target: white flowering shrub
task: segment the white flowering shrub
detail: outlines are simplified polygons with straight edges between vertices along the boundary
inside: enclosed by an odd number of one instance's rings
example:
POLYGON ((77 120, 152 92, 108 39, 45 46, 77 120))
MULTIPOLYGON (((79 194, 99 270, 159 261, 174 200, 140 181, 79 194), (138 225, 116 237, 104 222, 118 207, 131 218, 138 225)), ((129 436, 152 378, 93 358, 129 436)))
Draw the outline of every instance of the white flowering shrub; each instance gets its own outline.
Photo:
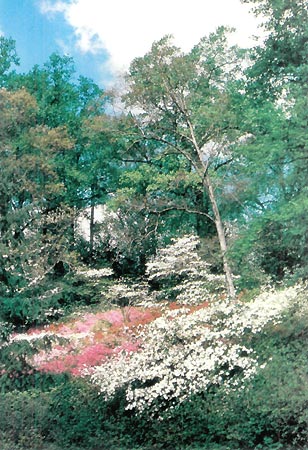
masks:
POLYGON ((190 312, 193 308, 183 308, 167 312, 142 330, 139 338, 142 342, 141 351, 134 353, 122 353, 95 369, 91 376, 91 381, 99 386, 106 399, 110 398, 120 389, 125 389, 127 404, 127 408, 156 414, 188 399, 193 394, 204 391, 211 385, 221 385, 227 390, 241 388, 245 380, 251 377, 262 367, 258 362, 258 356, 249 345, 250 337, 262 331, 266 325, 279 323, 287 310, 293 306, 298 294, 298 288, 294 287, 280 292, 264 293, 249 303, 232 303, 225 301, 218 301, 210 306, 190 312))
POLYGON ((116 283, 112 284, 105 295, 110 302, 116 304, 120 306, 137 305, 142 304, 146 298, 153 298, 149 292, 147 283, 142 282, 138 283, 129 283, 124 280, 126 279, 121 279, 116 283))
POLYGON ((210 274, 208 271, 200 271, 198 275, 189 279, 185 280, 174 287, 173 291, 176 293, 176 302, 185 305, 197 305, 201 303, 215 299, 219 295, 223 294, 225 292, 225 288, 224 283, 225 279, 223 275, 210 274))
POLYGON ((167 278, 173 276, 178 277, 183 275, 186 276, 196 275, 198 270, 204 264, 199 256, 197 252, 197 248, 200 243, 199 238, 194 235, 186 235, 180 238, 173 239, 171 244, 168 246, 159 250, 156 256, 148 263, 146 272, 148 276, 149 280, 153 280, 155 281, 167 278))
POLYGON ((157 285, 161 288, 167 286, 172 293, 178 303, 191 305, 198 304, 210 299, 213 295, 224 292, 224 276, 209 273, 209 264, 202 260, 197 251, 201 241, 197 235, 186 235, 180 238, 173 239, 171 244, 165 248, 160 249, 155 257, 148 263, 146 272, 149 282, 157 285))
POLYGON ((106 268, 96 269, 89 269, 87 268, 83 270, 77 270, 77 275, 81 275, 91 279, 99 279, 105 277, 110 277, 114 275, 112 268, 104 267, 106 268))

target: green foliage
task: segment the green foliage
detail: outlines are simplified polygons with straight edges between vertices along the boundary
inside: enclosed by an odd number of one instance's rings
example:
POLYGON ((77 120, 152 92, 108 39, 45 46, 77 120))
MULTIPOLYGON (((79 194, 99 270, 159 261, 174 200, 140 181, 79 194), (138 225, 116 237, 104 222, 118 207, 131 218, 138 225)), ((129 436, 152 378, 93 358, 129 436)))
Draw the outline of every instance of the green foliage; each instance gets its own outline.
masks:
MULTIPOLYGON (((91 280, 73 272, 79 260, 94 266, 109 260, 118 275, 129 274, 133 277, 144 273, 152 255, 176 236, 195 231, 208 245, 203 251, 208 255, 215 230, 213 207, 205 177, 210 176, 223 218, 230 221, 231 256, 235 271, 241 275, 237 286, 255 290, 242 293, 247 302, 261 285, 272 281, 284 283, 308 276, 307 245, 307 24, 307 0, 242 0, 256 5, 256 11, 265 15, 268 33, 264 46, 251 50, 252 64, 243 76, 244 51, 228 45, 224 28, 201 40, 187 55, 174 46, 168 36, 153 44, 150 52, 132 63, 127 80, 129 87, 125 102, 142 113, 136 119, 132 114, 114 117, 104 114, 108 98, 95 83, 83 77, 76 79, 73 58, 53 54, 42 67, 35 66, 28 74, 18 75, 11 70, 18 62, 14 41, 0 36, 0 367, 0 447, 4 450, 38 449, 42 450, 147 449, 197 449, 212 450, 304 448, 307 438, 308 420, 307 325, 297 311, 280 325, 255 338, 252 346, 267 365, 241 390, 231 390, 228 395, 216 386, 180 404, 160 420, 141 415, 137 418, 127 411, 123 392, 108 403, 86 381, 39 373, 29 364, 29 357, 50 346, 49 340, 22 342, 12 340, 12 329, 45 324, 79 307, 92 306, 108 300, 106 292, 111 280, 91 280), (90 226, 90 240, 81 244, 74 228, 75 217, 86 207, 93 208, 108 201, 113 212, 101 227, 90 226)), ((162 295, 175 295, 173 288, 180 280, 177 266, 175 273, 156 282, 162 295)), ((221 264, 212 254, 219 272, 221 264)), ((190 282, 193 276, 185 274, 185 281, 190 282)))
POLYGON ((99 279, 94 278, 92 279, 82 275, 76 274, 68 274, 61 283, 61 288, 56 297, 59 304, 65 311, 67 314, 81 307, 101 304, 101 306, 104 304, 106 291, 107 291, 111 281, 106 278, 102 277, 99 279))
POLYGON ((46 336, 40 339, 34 339, 30 341, 10 341, 0 347, 0 391, 3 395, 8 392, 21 391, 26 391, 35 388, 39 390, 44 391, 64 380, 67 375, 55 375, 42 373, 33 368, 28 360, 41 350, 47 351, 51 349, 51 344, 62 340, 51 336, 46 336))
POLYGON ((252 3, 256 5, 254 12, 262 15, 264 28, 268 31, 265 46, 257 47, 255 56, 256 62, 252 68, 252 74, 258 81, 257 87, 263 91, 266 87, 266 94, 276 93, 281 91, 285 87, 285 83, 289 81, 300 83, 304 82, 307 76, 307 71, 304 69, 307 64, 307 39, 308 7, 307 0, 298 0, 294 2, 287 0, 242 0, 246 3, 252 3), (277 82, 283 80, 283 83, 277 82))
POLYGON ((82 380, 72 379, 67 383, 63 384, 49 392, 47 398, 48 406, 47 417, 49 426, 47 437, 48 441, 54 442, 58 448, 102 449, 133 449, 140 438, 139 433, 142 433, 141 422, 136 430, 137 421, 124 411, 124 400, 120 394, 113 402, 107 403, 103 401, 96 389, 82 380))
POLYGON ((18 66, 19 62, 19 59, 17 55, 15 45, 15 41, 11 38, 5 38, 4 36, 0 36, 0 86, 3 87, 9 76, 8 72, 13 64, 18 66))
MULTIPOLYGON (((0 191, 0 316, 19 326, 33 323, 40 324, 58 316, 73 303, 92 303, 97 294, 79 284, 79 292, 75 281, 62 279, 76 263, 79 255, 74 225, 75 216, 81 208, 103 202, 108 192, 114 189, 113 181, 118 168, 112 162, 115 158, 115 141, 111 144, 111 130, 103 134, 102 129, 108 127, 109 120, 104 114, 106 98, 102 90, 91 81, 83 77, 75 80, 73 60, 69 57, 53 54, 42 68, 36 66, 29 74, 7 77, 5 88, 1 90, 0 101, 1 172, 0 191)), ((1 53, 5 70, 9 70, 10 63, 15 62, 13 41, 1 38, 1 53)), ((93 251, 90 245, 89 254, 91 260, 93 251)))
POLYGON ((16 295, 13 297, 4 297, 0 298, 0 313, 3 319, 8 321, 18 327, 27 326, 34 324, 39 325, 49 322, 52 317, 54 319, 62 315, 61 313, 59 301, 52 294, 42 299, 42 295, 37 296, 33 292, 29 298, 25 295, 16 295))
POLYGON ((307 259, 306 255, 307 241, 306 225, 307 197, 306 189, 307 181, 307 140, 303 134, 307 121, 307 40, 308 6, 306 0, 293 2, 288 0, 242 0, 255 6, 254 12, 261 15, 267 34, 264 45, 255 48, 253 52, 253 64, 248 70, 247 94, 261 115, 254 112, 246 115, 244 122, 248 120, 259 126, 254 127, 255 142, 247 148, 250 154, 245 155, 246 165, 257 173, 256 184, 252 175, 250 186, 254 192, 258 190, 259 210, 256 210, 255 219, 248 226, 246 237, 241 239, 241 243, 248 246, 254 241, 250 255, 254 260, 259 259, 259 270, 262 269, 275 280, 291 276, 299 277, 307 275, 307 259), (274 100, 270 109, 269 104, 274 100))
POLYGON ((103 304, 105 300, 104 292, 106 292, 110 283, 109 279, 103 278, 101 280, 91 279, 75 273, 69 273, 55 280, 53 274, 44 278, 38 285, 23 289, 20 293, 16 293, 10 296, 0 296, 0 317, 3 321, 13 325, 18 328, 28 328, 34 325, 43 325, 59 319, 64 316, 81 307, 99 304, 103 304))
MULTIPOLYGON (((257 344, 263 349, 263 355, 268 361, 265 368, 249 383, 244 391, 231 392, 227 397, 215 391, 210 401, 210 434, 216 436, 224 430, 223 439, 233 448, 289 448, 300 448, 307 439, 307 372, 304 361, 307 357, 307 351, 298 340, 298 336, 281 341, 281 334, 276 334, 275 338, 267 336, 257 344), (215 410, 217 414, 212 415, 215 410)), ((286 329, 292 334, 292 330, 288 328, 289 324, 286 329)))
POLYGON ((270 282, 293 281, 307 277, 308 262, 307 257, 307 229, 306 225, 307 209, 307 200, 304 192, 289 202, 281 202, 270 210, 266 211, 261 215, 257 216, 244 228, 239 231, 236 239, 233 243, 231 250, 232 257, 234 264, 241 276, 238 287, 245 287, 249 288, 270 282))
POLYGON ((43 448, 45 436, 48 429, 48 399, 47 395, 37 390, 19 393, 15 393, 0 394, 0 403, 2 413, 0 419, 0 441, 2 449, 12 450, 39 449, 43 448))

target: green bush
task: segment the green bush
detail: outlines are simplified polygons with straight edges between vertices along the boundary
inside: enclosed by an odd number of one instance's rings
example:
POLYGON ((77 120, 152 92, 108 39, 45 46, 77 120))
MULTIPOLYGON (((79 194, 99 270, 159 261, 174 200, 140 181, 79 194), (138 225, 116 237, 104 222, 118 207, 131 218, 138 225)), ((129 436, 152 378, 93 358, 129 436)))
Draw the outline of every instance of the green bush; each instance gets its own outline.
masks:
POLYGON ((57 300, 60 306, 66 310, 64 311, 70 312, 75 310, 80 306, 89 306, 101 303, 104 298, 104 293, 108 288, 112 282, 108 278, 96 279, 97 278, 92 279, 81 275, 72 274, 68 274, 65 278, 64 282, 62 283, 61 290, 57 295, 57 300))
POLYGON ((57 387, 50 392, 50 418, 49 439, 53 441, 63 448, 70 448, 71 445, 87 449, 129 449, 133 448, 136 441, 136 428, 132 427, 132 422, 130 416, 124 409, 124 399, 121 393, 111 402, 106 402, 98 392, 96 388, 81 379, 72 379, 68 382, 57 387))
POLYGON ((53 342, 60 342, 64 339, 48 336, 39 339, 30 341, 23 340, 10 342, 6 340, 0 347, 0 392, 4 393, 16 390, 23 391, 34 388, 38 388, 43 391, 47 390, 52 386, 61 383, 69 377, 65 374, 44 373, 37 370, 30 364, 29 359, 41 350, 49 350, 53 342))
POLYGON ((24 289, 23 291, 13 295, 0 297, 0 320, 8 322, 18 328, 23 328, 35 325, 41 325, 55 321, 79 307, 99 304, 103 298, 103 293, 107 288, 111 281, 107 279, 98 280, 96 279, 89 279, 84 276, 80 276, 75 274, 67 274, 60 280, 51 280, 47 279, 35 288, 24 289))
POLYGON ((0 314, 2 318, 17 327, 29 326, 34 324, 37 325, 43 324, 49 322, 51 318, 55 319, 58 315, 58 311, 60 310, 60 305, 57 298, 51 297, 43 300, 32 292, 32 296, 20 295, 16 295, 12 297, 4 297, 0 298, 0 314))
POLYGON ((1 412, 0 419, 0 440, 13 443, 15 445, 10 449, 33 449, 40 448, 45 438, 48 428, 48 412, 49 406, 48 395, 38 390, 34 390, 26 392, 16 392, 0 394, 0 408, 1 412))

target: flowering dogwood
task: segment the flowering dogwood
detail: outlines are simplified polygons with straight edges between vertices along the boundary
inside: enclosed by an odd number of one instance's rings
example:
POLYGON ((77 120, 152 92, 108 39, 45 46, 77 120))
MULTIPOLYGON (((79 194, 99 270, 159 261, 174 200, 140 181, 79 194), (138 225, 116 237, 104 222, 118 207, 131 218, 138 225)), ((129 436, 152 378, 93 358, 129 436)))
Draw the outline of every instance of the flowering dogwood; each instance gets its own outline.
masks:
POLYGON ((227 301, 216 301, 211 306, 191 312, 189 308, 182 308, 175 311, 168 311, 144 328, 139 337, 142 341, 141 350, 133 353, 124 351, 97 367, 91 377, 92 382, 98 385, 105 398, 111 398, 118 389, 125 389, 128 409, 140 411, 148 410, 152 413, 156 413, 188 398, 193 394, 206 390, 210 385, 223 385, 226 389, 239 388, 246 379, 251 377, 259 370, 258 357, 249 345, 249 336, 262 331, 267 324, 275 324, 282 320, 283 315, 296 301, 298 290, 295 286, 280 292, 273 292, 269 294, 262 294, 250 303, 231 303, 227 301))
POLYGON ((206 263, 202 263, 201 259, 196 250, 200 242, 198 237, 194 235, 186 235, 177 239, 173 239, 171 244, 168 246, 159 250, 158 254, 147 264, 147 272, 149 280, 156 280, 168 278, 169 276, 190 275, 195 274, 200 265, 206 263))
POLYGON ((125 279, 120 279, 117 283, 113 283, 110 287, 106 293, 106 296, 111 303, 115 303, 119 305, 133 305, 140 304, 143 300, 145 298, 149 296, 148 284, 142 282, 130 284, 125 283, 125 279))
POLYGON ((113 271, 112 269, 107 267, 108 268, 94 269, 78 270, 77 273, 78 275, 82 275, 88 278, 95 278, 110 277, 114 275, 113 271))
POLYGON ((209 270, 209 264, 203 260, 198 253, 198 248, 200 245, 200 240, 198 236, 194 235, 187 235, 172 240, 171 244, 164 248, 160 249, 155 257, 147 263, 147 274, 149 282, 154 282, 158 284, 162 287, 166 284, 171 284, 173 293, 178 303, 192 305, 204 302, 217 294, 224 292, 224 283, 225 279, 224 275, 211 274, 209 270))

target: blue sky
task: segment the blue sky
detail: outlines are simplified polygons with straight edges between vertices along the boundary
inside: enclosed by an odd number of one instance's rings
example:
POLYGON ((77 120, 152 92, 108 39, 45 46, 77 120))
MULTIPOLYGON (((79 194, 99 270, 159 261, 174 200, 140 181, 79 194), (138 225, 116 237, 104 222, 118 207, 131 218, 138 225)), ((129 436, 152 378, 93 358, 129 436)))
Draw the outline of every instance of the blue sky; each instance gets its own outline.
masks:
POLYGON ((73 27, 65 20, 64 16, 60 14, 52 15, 43 14, 40 10, 38 0, 0 0, 0 32, 6 37, 12 37, 16 42, 16 47, 18 55, 20 59, 20 65, 17 70, 23 72, 28 72, 35 64, 42 65, 47 61, 49 57, 53 52, 57 52, 61 54, 67 53, 74 58, 77 73, 91 78, 100 85, 109 78, 108 69, 103 75, 101 67, 102 63, 106 60, 106 53, 104 49, 94 54, 90 52, 81 52, 76 46, 76 40, 73 27))
POLYGON ((200 38, 215 30, 220 25, 234 26, 237 30, 234 36, 234 42, 244 47, 253 45, 250 37, 254 34, 260 34, 257 27, 258 23, 255 17, 249 13, 249 6, 242 4, 240 0, 37 0, 0 0, 0 33, 15 40, 17 51, 21 61, 20 72, 27 72, 36 64, 41 65, 46 62, 53 52, 71 55, 74 59, 77 73, 91 78, 102 87, 109 87, 128 67, 133 58, 141 56, 150 49, 152 43, 167 34, 174 35, 176 45, 187 51, 198 42, 200 38))

